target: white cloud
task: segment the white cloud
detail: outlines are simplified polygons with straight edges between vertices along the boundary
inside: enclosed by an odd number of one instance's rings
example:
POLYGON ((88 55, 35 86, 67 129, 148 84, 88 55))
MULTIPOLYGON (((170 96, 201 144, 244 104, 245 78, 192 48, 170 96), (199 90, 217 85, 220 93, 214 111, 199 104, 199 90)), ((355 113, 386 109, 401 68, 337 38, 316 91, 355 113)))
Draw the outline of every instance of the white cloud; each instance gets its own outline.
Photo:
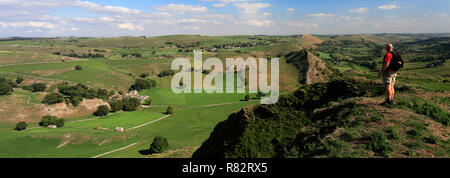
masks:
POLYGON ((74 20, 78 22, 90 23, 94 23, 95 21, 95 19, 91 18, 85 18, 77 17, 72 20, 74 20))
POLYGON ((271 7, 271 5, 267 3, 250 3, 244 2, 246 3, 238 3, 233 5, 238 8, 238 10, 240 13, 240 18, 239 16, 240 21, 236 22, 236 24, 247 24, 259 27, 272 25, 270 24, 274 23, 270 20, 266 18, 272 14, 268 13, 261 13, 260 11, 261 9, 271 7))
POLYGON ((79 31, 79 28, 73 27, 71 27, 70 30, 73 31, 79 31))
POLYGON ((290 12, 294 12, 296 10, 293 8, 287 8, 286 11, 290 12))
POLYGON ((395 4, 386 4, 388 5, 383 5, 378 7, 379 9, 386 10, 390 10, 400 8, 400 6, 398 6, 395 4))
POLYGON ((55 28, 55 25, 51 23, 45 22, 27 21, 29 22, 0 22, 0 24, 3 28, 7 28, 9 27, 14 28, 27 27, 42 28, 51 29, 55 28))
POLYGON ((320 13, 316 14, 309 14, 306 16, 315 17, 332 17, 336 16, 336 15, 328 13, 320 13))
POLYGON ((144 30, 144 28, 143 27, 139 25, 135 26, 134 24, 130 23, 121 23, 123 24, 118 24, 118 27, 122 29, 133 30, 144 30))
POLYGON ((318 27, 318 25, 314 23, 308 23, 297 21, 292 21, 288 22, 289 27, 290 26, 297 27, 307 27, 305 28, 314 27, 314 28, 318 27))
POLYGON ((203 13, 208 12, 208 9, 205 7, 200 5, 194 6, 190 5, 178 4, 167 4, 169 5, 155 7, 155 9, 159 11, 170 12, 177 14, 192 13, 203 13))
POLYGON ((207 23, 207 22, 206 20, 193 18, 194 19, 184 19, 178 20, 178 23, 207 23))
POLYGON ((100 20, 103 21, 111 22, 115 20, 114 18, 108 17, 100 17, 100 20))
POLYGON ((118 6, 105 6, 94 3, 87 1, 81 1, 77 0, 70 3, 68 4, 70 5, 80 7, 89 10, 97 12, 114 13, 136 14, 142 13, 141 12, 141 11, 134 9, 127 8, 118 6))
POLYGON ((348 12, 355 13, 364 13, 369 11, 371 9, 363 7, 362 8, 350 9, 350 11, 348 12))
POLYGON ((225 3, 216 3, 218 4, 213 4, 214 7, 225 7, 228 5, 225 3))

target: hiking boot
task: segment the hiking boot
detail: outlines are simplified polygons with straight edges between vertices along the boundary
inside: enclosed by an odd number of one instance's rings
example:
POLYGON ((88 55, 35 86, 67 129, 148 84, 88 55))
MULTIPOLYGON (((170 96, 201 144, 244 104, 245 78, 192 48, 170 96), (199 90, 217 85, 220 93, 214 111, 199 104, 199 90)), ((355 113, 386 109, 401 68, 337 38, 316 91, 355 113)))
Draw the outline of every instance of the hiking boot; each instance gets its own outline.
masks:
POLYGON ((391 105, 395 104, 394 103, 394 100, 392 99, 391 99, 387 102, 391 105))
POLYGON ((393 100, 389 99, 387 99, 382 103, 379 105, 384 106, 393 104, 393 100))

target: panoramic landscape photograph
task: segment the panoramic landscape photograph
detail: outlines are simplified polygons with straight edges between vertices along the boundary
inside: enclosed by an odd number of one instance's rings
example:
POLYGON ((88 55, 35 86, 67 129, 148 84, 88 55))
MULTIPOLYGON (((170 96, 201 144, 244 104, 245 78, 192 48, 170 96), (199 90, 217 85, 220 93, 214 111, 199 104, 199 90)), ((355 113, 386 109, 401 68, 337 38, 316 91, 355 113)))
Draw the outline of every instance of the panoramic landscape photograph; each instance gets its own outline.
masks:
MULTIPOLYGON (((447 61, 450 57, 450 0, 345 0, 341 1, 323 0, 316 1, 266 0, 153 0, 149 1, 129 0, 0 0, 0 158, 184 158, 194 159, 254 158, 279 158, 286 159, 313 158, 450 158, 450 65, 447 61)), ((187 161, 186 170, 180 164, 178 172, 202 172, 187 161)), ((253 170, 248 163, 248 172, 263 172, 269 168, 263 163, 253 170)), ((203 172, 229 171, 228 166, 216 168, 204 167, 203 172)))

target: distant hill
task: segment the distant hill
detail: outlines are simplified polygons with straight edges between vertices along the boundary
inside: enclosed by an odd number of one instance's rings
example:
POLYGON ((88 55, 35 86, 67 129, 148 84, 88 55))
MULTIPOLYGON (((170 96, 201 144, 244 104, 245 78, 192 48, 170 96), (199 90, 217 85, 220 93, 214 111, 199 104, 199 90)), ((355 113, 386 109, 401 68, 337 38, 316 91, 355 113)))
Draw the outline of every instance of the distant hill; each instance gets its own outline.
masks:
POLYGON ((301 36, 299 40, 303 47, 308 48, 317 48, 317 46, 315 45, 323 43, 323 39, 322 41, 321 39, 314 36, 307 34, 305 34, 301 36))
POLYGON ((333 73, 320 58, 316 56, 307 50, 302 50, 298 52, 293 52, 286 55, 286 62, 291 64, 295 66, 299 71, 300 79, 299 83, 300 82, 304 84, 322 83, 327 81, 329 77, 329 75, 333 73))

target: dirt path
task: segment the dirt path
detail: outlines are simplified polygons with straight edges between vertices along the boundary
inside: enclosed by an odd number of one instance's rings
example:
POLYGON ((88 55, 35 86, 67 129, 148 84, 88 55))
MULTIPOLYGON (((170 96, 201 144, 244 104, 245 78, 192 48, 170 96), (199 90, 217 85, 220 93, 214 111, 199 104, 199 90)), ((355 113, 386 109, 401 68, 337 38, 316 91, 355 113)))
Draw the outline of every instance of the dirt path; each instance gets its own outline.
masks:
POLYGON ((146 126, 155 122, 157 122, 166 118, 172 115, 169 115, 171 114, 164 116, 160 118, 144 124, 137 126, 127 129, 127 131, 129 131, 139 128, 146 126))
POLYGON ((136 143, 131 144, 127 146, 123 147, 107 152, 105 152, 105 153, 94 156, 91 158, 98 158, 105 155, 109 154, 125 149, 133 146, 139 143, 140 142, 136 142, 136 143))
POLYGON ((22 97, 27 97, 28 99, 27 104, 25 105, 29 105, 31 100, 31 97, 28 95, 17 95, 15 96, 22 97))

